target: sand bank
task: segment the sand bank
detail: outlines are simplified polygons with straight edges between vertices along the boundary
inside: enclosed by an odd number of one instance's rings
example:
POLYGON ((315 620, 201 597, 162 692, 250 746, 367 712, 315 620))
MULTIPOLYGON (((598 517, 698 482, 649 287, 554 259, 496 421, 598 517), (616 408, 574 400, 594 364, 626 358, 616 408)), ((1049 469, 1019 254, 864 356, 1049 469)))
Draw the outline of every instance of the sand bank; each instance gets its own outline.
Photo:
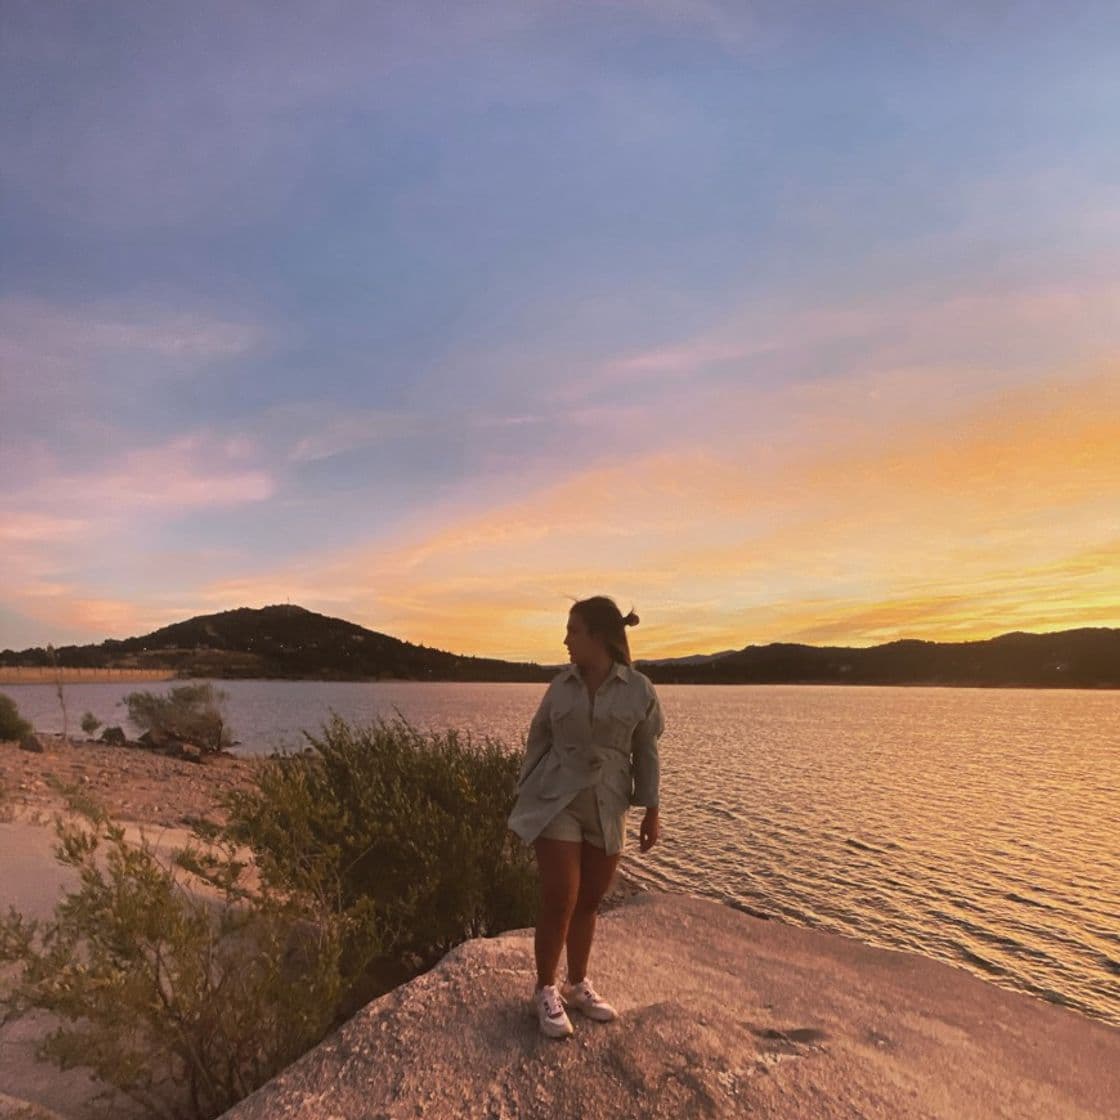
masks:
MULTIPOLYGON (((47 748, 43 754, 23 751, 14 743, 0 743, 0 912, 12 906, 31 917, 48 918, 64 890, 74 884, 74 872, 55 861, 53 819, 64 807, 64 798, 54 785, 74 786, 106 808, 117 819, 126 823, 126 835, 135 840, 141 832, 166 855, 187 841, 189 822, 198 818, 221 819, 215 798, 223 791, 248 785, 256 762, 218 755, 199 765, 136 748, 111 747, 91 742, 64 743, 59 737, 39 735, 47 748)), ((84 1069, 65 1071, 35 1058, 35 1046, 56 1025, 50 1016, 37 1012, 0 1028, 0 1120, 59 1116, 67 1120, 103 1120, 105 1113, 91 1102, 99 1087, 84 1069)), ((114 1120, 132 1120, 141 1113, 124 1101, 115 1105, 114 1120)))

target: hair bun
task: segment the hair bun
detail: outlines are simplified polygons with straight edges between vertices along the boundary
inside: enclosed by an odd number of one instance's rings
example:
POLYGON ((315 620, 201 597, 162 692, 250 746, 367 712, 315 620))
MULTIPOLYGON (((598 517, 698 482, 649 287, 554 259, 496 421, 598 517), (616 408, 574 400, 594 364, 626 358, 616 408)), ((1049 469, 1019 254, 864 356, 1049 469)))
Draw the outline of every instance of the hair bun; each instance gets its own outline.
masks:
POLYGON ((639 617, 632 609, 622 620, 623 625, 626 627, 633 627, 638 625, 640 621, 639 617))

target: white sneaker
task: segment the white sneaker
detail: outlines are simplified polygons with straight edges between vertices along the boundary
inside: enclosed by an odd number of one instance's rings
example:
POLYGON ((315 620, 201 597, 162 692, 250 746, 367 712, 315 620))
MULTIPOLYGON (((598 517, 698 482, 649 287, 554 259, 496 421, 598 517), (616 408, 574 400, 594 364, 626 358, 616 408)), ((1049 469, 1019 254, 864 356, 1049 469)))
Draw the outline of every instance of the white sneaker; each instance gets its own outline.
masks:
POLYGON ((558 991, 555 985, 546 985, 535 992, 534 1005, 537 1012, 540 1029, 543 1034, 551 1038, 563 1038, 573 1034, 573 1028, 564 1007, 558 991))
POLYGON ((597 993, 587 978, 576 984, 564 984, 561 993, 564 1003, 569 1007, 573 1007, 589 1018, 601 1022, 614 1021, 618 1016, 617 1010, 597 993))

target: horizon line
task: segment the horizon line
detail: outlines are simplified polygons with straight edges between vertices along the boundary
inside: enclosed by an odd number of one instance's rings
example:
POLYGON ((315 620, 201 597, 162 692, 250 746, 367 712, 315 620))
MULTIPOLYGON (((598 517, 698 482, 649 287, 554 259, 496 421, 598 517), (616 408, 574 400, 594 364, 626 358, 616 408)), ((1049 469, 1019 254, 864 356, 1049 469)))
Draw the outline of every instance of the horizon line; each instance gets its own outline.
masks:
MULTIPOLYGON (((0 650, 0 655, 26 653, 32 650, 61 650, 103 645, 107 642, 133 641, 172 627, 200 619, 244 611, 258 612, 267 610, 288 609, 344 623, 419 648, 431 649, 453 656, 478 660, 530 665, 546 668, 564 665, 564 661, 544 661, 508 656, 501 657, 489 655, 467 653, 444 649, 377 630, 341 616, 324 614, 296 604, 285 602, 256 607, 234 607, 190 616, 166 624, 146 633, 120 638, 107 637, 97 641, 25 646, 22 650, 6 647, 0 650)), ((1016 635, 1039 637, 1087 631, 1118 631, 1120 626, 1073 626, 1050 630, 1034 630, 1014 629, 992 633, 985 637, 954 640, 943 640, 914 637, 899 637, 863 645, 820 645, 803 641, 778 639, 762 643, 748 642, 742 646, 709 652, 700 652, 663 657, 632 657, 634 663, 657 663, 678 662, 695 658, 715 658, 737 654, 752 648, 766 648, 772 646, 796 646, 820 650, 827 649, 869 650, 896 644, 911 642, 929 645, 962 645, 979 644, 1016 635)))

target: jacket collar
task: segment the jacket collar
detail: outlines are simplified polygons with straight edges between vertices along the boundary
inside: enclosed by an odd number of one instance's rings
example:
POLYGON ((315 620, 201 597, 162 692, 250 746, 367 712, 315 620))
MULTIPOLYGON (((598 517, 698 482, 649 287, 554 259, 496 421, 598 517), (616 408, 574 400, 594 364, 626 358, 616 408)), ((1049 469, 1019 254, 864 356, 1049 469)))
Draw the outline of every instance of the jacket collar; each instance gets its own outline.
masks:
MULTIPOLYGON (((604 684, 615 678, 621 679, 625 684, 630 681, 631 668, 615 660, 612 664, 611 669, 606 678, 604 684)), ((577 665, 571 664, 561 673, 561 680, 571 680, 582 685, 583 684, 577 665)))

